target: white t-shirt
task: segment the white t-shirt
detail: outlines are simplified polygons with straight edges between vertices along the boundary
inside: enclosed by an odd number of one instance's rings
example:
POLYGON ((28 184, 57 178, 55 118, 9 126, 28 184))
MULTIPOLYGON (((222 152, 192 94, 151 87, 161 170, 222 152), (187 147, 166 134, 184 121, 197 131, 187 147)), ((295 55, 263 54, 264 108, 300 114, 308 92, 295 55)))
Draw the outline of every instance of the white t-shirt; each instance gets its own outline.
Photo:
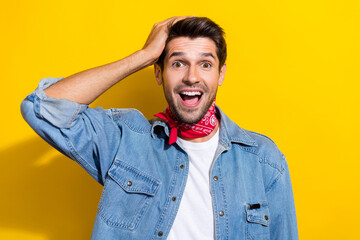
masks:
POLYGON ((179 209, 167 239, 170 240, 185 240, 197 239, 195 240, 215 239, 214 226, 214 219, 212 201, 210 190, 210 172, 219 140, 219 129, 209 141, 198 143, 191 142, 178 138, 178 142, 183 148, 189 156, 189 173, 183 196, 180 203, 179 209))

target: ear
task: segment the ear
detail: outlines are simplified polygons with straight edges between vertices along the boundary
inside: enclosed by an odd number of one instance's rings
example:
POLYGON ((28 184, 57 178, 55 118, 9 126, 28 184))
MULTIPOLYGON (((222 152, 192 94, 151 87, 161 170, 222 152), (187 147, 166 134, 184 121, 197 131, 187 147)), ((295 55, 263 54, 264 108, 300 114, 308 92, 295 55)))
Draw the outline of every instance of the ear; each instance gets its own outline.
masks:
POLYGON ((163 81, 162 77, 162 73, 161 69, 159 65, 155 63, 154 66, 154 71, 156 80, 158 85, 162 85, 163 81))
POLYGON ((224 80, 225 74, 227 68, 226 63, 224 63, 220 70, 218 82, 219 87, 220 86, 222 85, 224 80))

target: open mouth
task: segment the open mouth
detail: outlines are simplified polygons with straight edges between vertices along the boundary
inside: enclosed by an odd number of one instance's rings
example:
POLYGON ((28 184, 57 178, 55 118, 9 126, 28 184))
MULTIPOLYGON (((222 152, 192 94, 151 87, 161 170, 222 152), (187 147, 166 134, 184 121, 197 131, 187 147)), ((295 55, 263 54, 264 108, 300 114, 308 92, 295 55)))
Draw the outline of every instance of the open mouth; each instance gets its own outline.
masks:
POLYGON ((179 94, 181 98, 184 105, 189 107, 193 107, 198 105, 202 96, 202 92, 198 91, 181 91, 179 94))

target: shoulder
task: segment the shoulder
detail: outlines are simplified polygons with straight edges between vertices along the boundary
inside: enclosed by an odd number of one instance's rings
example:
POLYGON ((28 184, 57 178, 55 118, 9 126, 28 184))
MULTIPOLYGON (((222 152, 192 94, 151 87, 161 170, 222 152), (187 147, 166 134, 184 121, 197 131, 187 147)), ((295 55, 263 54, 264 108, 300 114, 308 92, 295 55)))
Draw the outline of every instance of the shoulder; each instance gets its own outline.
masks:
POLYGON ((126 127, 135 132, 141 133, 150 132, 151 130, 151 125, 144 115, 138 110, 136 109, 128 109, 113 108, 105 110, 105 113, 111 118, 120 126, 126 127))
POLYGON ((244 130, 248 135, 256 144, 252 146, 242 146, 242 150, 243 149, 256 155, 257 155, 258 164, 259 164, 262 170, 262 174, 264 182, 265 191, 268 192, 276 182, 280 179, 286 174, 288 170, 286 160, 284 154, 280 150, 273 140, 266 136, 262 134, 252 131, 244 130))
POLYGON ((219 107, 218 109, 221 116, 221 129, 227 134, 223 134, 224 138, 228 137, 230 141, 238 146, 244 150, 252 153, 258 156, 259 162, 263 165, 268 166, 282 173, 284 171, 286 163, 285 158, 273 140, 266 136, 262 134, 244 129, 240 127, 237 123, 233 122, 219 107))
POLYGON ((244 130, 254 141, 256 144, 256 146, 251 148, 251 151, 255 154, 257 154, 259 158, 259 162, 265 165, 267 165, 277 170, 281 173, 285 170, 286 161, 284 155, 280 150, 274 141, 270 138, 269 137, 259 133, 247 130, 244 130))

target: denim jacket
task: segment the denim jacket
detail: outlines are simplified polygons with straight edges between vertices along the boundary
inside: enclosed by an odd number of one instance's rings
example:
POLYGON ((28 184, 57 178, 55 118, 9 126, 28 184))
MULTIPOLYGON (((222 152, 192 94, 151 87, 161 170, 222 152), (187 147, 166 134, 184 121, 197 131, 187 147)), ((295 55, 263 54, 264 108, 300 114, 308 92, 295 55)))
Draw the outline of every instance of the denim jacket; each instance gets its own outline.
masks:
MULTIPOLYGON (((46 96, 43 90, 62 78, 48 78, 41 81, 38 88, 23 101, 21 107, 23 116, 30 126, 47 142, 65 155, 79 163, 94 179, 104 186, 93 229, 92 239, 166 239, 177 213, 187 179, 189 163, 187 154, 178 144, 168 145, 169 129, 165 123, 156 119, 148 121, 139 111, 131 109, 114 109, 104 110, 100 108, 93 108, 63 99, 57 99, 46 96)), ((242 129, 229 119, 218 107, 217 112, 221 117, 219 143, 210 175, 210 183, 215 223, 215 238, 219 239, 288 240, 298 239, 295 209, 288 167, 285 158, 273 141, 262 135, 242 129)))

